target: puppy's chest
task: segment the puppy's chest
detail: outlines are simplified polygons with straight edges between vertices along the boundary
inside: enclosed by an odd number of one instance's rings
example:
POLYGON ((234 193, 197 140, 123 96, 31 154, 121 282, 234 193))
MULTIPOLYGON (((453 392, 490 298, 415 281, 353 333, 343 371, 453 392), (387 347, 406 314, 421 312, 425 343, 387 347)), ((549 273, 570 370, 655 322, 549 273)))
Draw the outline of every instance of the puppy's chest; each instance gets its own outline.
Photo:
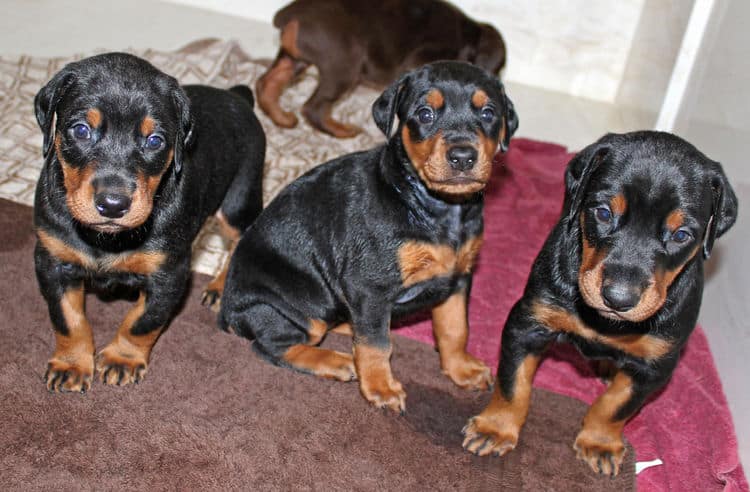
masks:
POLYGON ((453 277, 471 273, 476 262, 482 243, 482 238, 481 234, 467 239, 457 246, 453 246, 449 244, 412 240, 404 241, 398 249, 398 265, 403 287, 407 287, 437 278, 453 277))
POLYGON ((75 265, 100 274, 113 273, 129 273, 141 275, 150 275, 160 268, 167 258, 166 253, 162 251, 148 250, 106 254, 93 254, 69 244, 42 229, 37 229, 37 236, 42 246, 54 257, 63 263, 75 265))

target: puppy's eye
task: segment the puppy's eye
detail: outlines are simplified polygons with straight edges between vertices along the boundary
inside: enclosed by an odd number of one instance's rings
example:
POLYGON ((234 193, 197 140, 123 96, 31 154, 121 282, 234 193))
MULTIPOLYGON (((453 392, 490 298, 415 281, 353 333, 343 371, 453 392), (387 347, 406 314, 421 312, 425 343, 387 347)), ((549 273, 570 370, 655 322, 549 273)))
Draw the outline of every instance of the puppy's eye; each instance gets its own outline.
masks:
POLYGON ((157 150, 161 149, 164 143, 164 139, 160 136, 155 134, 151 134, 146 140, 145 145, 146 149, 151 150, 157 150))
POLYGON ((679 229, 672 234, 672 241, 673 241, 677 243, 686 243, 692 237, 690 233, 687 231, 683 229, 679 229))
POLYGON ((417 113, 417 117, 420 123, 425 125, 430 124, 434 121, 435 115, 432 109, 426 107, 422 107, 417 113))
POLYGON ((608 208, 604 207, 599 207, 595 209, 595 216, 598 221, 602 223, 607 224, 611 222, 612 218, 612 213, 608 208))
POLYGON ((495 111, 490 107, 484 107, 481 112, 481 119, 486 122, 490 122, 494 120, 495 115, 495 111))
POLYGON ((80 140, 89 140, 91 137, 91 132, 89 127, 85 124, 80 123, 73 126, 72 130, 72 134, 75 139, 80 140))

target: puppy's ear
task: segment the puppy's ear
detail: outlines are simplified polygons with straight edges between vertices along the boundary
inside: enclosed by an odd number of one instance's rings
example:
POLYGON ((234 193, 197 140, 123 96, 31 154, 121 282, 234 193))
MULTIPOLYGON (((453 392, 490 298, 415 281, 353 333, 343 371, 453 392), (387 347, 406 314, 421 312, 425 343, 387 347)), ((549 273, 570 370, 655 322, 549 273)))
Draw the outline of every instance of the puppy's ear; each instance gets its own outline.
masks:
POLYGON ((603 139, 591 145, 590 145, 577 154, 569 163, 565 172, 565 181, 566 191, 563 209, 563 215, 567 218, 568 224, 568 231, 577 221, 577 217, 580 211, 589 181, 591 176, 609 152, 611 147, 601 142, 603 139))
POLYGON ((173 100, 176 110, 178 124, 174 146, 174 172, 177 177, 180 174, 184 160, 185 152, 188 150, 193 138, 193 122, 190 109, 190 103, 188 98, 184 91, 181 87, 177 86, 172 93, 173 100))
POLYGON ((504 88, 501 83, 501 92, 504 100, 503 127, 500 140, 500 148, 502 152, 508 151, 510 139, 517 129, 519 124, 519 121, 512 102, 506 95, 504 88))
POLYGON ((735 194, 724 172, 722 167, 719 163, 713 162, 711 166, 709 184, 711 189, 712 205, 711 215, 709 219, 703 241, 703 255, 705 259, 709 258, 716 238, 724 234, 736 221, 738 210, 738 202, 735 194))
POLYGON ((372 109, 373 119, 380 130, 386 135, 387 139, 390 138, 393 122, 399 107, 401 100, 401 96, 411 77, 411 71, 400 78, 400 79, 390 85, 378 98, 373 104, 372 109))
POLYGON ((35 114, 38 124, 43 134, 43 155, 46 159, 54 138, 54 132, 53 123, 58 104, 62 99, 69 87, 75 82, 74 68, 68 65, 55 75, 36 95, 34 100, 35 114))

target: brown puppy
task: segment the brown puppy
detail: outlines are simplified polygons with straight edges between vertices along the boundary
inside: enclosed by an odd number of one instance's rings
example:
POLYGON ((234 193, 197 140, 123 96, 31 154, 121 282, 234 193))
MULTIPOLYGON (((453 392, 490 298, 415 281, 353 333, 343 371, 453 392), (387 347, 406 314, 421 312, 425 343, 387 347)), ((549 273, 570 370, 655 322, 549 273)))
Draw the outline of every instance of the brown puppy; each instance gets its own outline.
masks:
POLYGON ((388 85, 400 74, 418 66, 439 60, 457 60, 472 63, 496 75, 505 64, 506 52, 502 37, 492 26, 475 22, 454 6, 440 0, 384 0, 377 2, 354 2, 346 0, 298 0, 280 10, 274 17, 274 25, 281 30, 281 45, 274 63, 258 81, 256 87, 260 106, 278 126, 289 128, 297 126, 297 117, 279 106, 279 97, 287 85, 311 64, 319 69, 319 85, 303 108, 303 114, 313 127, 339 138, 353 137, 360 132, 360 128, 334 120, 331 113, 334 102, 361 82, 381 87, 388 85))

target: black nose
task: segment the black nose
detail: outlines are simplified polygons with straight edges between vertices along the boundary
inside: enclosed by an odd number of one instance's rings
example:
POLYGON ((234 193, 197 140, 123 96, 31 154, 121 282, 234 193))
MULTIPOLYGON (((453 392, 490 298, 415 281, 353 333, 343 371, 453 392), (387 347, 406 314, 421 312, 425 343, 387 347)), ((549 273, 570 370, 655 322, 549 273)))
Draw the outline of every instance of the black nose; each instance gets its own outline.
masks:
POLYGON ((614 282, 610 284, 603 286, 601 290, 601 294, 604 304, 615 311, 622 312, 629 310, 637 305, 641 296, 641 289, 633 286, 628 283, 618 282, 614 282))
POLYGON ((129 209, 131 204, 131 199, 127 196, 119 194, 109 193, 102 193, 95 196, 94 200, 96 208, 100 215, 104 217, 114 219, 119 218, 125 215, 129 209))
POLYGON ((465 171, 471 169, 477 161, 477 151, 473 147, 467 146, 454 146, 449 149, 447 153, 447 158, 451 167, 459 171, 465 171))

